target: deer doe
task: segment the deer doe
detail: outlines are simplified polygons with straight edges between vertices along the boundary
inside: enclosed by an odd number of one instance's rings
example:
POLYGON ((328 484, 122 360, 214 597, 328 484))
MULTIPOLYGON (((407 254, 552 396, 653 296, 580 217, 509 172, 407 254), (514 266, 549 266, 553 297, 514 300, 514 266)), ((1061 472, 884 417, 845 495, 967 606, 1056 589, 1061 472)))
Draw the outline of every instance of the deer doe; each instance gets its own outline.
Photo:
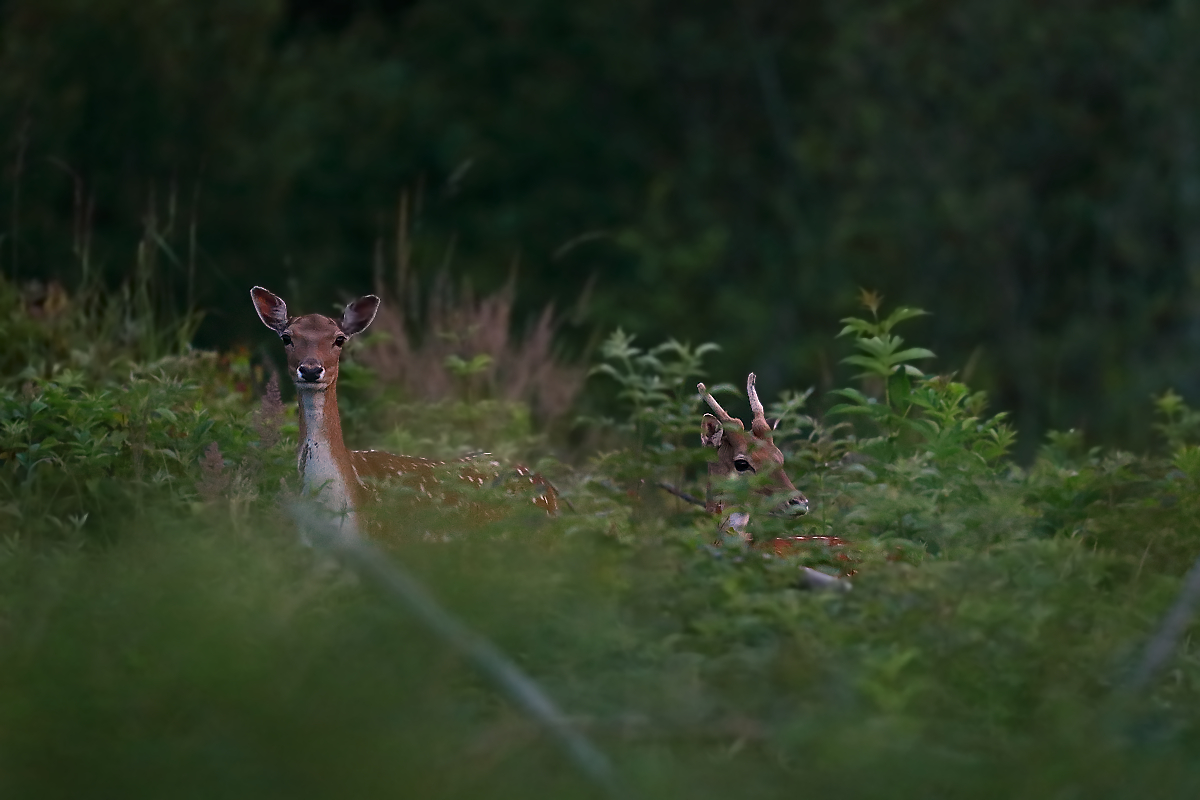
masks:
MULTIPOLYGON (((365 479, 407 478, 415 482, 424 495, 439 482, 434 470, 447 462, 374 450, 351 451, 344 444, 337 401, 337 383, 340 358, 344 345, 352 337, 366 330, 377 313, 381 300, 372 294, 361 297, 346 306, 340 321, 317 313, 289 318, 284 300, 258 285, 250 291, 260 321, 279 336, 286 350, 288 371, 297 391, 299 411, 299 439, 297 462, 304 494, 312 497, 341 520, 341 532, 352 535, 361 534, 358 511, 375 497, 365 479)), ((523 466, 516 464, 508 474, 535 486, 534 504, 552 514, 557 512, 557 493, 545 479, 523 466)), ((460 480, 477 487, 504 477, 497 462, 481 463, 473 458, 461 459, 460 480)))

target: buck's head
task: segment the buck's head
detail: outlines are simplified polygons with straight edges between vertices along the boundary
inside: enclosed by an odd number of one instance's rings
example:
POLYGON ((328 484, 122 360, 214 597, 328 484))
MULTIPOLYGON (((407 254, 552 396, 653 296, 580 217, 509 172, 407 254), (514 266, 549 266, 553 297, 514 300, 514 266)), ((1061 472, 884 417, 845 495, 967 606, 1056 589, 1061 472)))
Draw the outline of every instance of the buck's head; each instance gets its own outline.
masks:
POLYGON ((277 333, 284 344, 288 363, 288 371, 299 391, 323 391, 337 382, 339 361, 343 346, 349 338, 365 330, 373 320, 380 304, 379 298, 373 295, 364 296, 347 305, 340 321, 316 313, 298 317, 288 317, 286 305, 283 300, 262 287, 255 286, 250 293, 259 317, 266 326, 277 333))
POLYGON ((773 426, 766 420, 764 409, 758 397, 755 386, 756 374, 750 373, 747 380, 747 393, 754 416, 750 431, 746 431, 742 421, 729 415, 708 392, 703 383, 697 385, 698 391, 716 415, 706 413, 702 419, 701 444, 717 450, 717 460, 709 463, 709 478, 723 478, 764 476, 765 480, 755 491, 760 495, 780 498, 778 510, 786 514, 800 515, 808 512, 808 500, 794 485, 784 470, 784 457, 773 441, 773 426))

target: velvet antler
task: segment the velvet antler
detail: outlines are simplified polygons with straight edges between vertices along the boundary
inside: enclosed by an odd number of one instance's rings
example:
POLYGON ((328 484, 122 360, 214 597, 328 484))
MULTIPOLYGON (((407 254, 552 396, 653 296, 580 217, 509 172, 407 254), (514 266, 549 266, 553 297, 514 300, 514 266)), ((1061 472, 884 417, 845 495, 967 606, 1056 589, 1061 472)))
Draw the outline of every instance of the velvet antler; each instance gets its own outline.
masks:
POLYGON ((765 411, 756 391, 756 373, 750 372, 747 378, 747 394, 752 412, 755 420, 761 420, 765 421, 765 411))
POLYGON ((765 417, 765 411, 756 389, 756 373, 750 372, 747 378, 747 394, 753 415, 751 428, 757 437, 770 440, 772 429, 765 417))
POLYGON ((708 391, 704 383, 697 383, 698 392, 720 420, 725 423, 735 424, 740 428, 744 428, 743 423, 737 419, 728 414, 712 396, 708 391))

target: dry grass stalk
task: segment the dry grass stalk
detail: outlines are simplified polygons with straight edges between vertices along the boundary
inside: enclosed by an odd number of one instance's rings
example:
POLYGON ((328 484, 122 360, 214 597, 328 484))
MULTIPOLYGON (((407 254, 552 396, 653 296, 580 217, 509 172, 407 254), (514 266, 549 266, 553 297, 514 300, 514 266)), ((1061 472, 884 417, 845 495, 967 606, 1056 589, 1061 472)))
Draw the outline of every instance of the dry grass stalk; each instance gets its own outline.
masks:
POLYGON ((277 445, 280 441, 284 412, 279 386, 278 373, 272 371, 271 377, 266 386, 261 402, 260 408, 255 420, 255 425, 259 438, 259 451, 265 451, 277 445))
POLYGON ((415 321, 409 318, 399 297, 416 295, 415 283, 406 278, 402 292, 393 292, 380 285, 376 291, 384 300, 372 328, 387 335, 363 344, 356 352, 356 360, 373 369, 383 382, 399 387, 410 397, 431 401, 457 397, 465 393, 528 403, 542 421, 558 417, 567 412, 583 384, 584 369, 561 361, 554 348, 557 325, 552 306, 545 309, 523 338, 512 336, 513 284, 479 300, 468 289, 455 294, 444 276, 436 282, 422 310, 414 314, 420 321, 420 335, 414 335, 415 321), (481 355, 491 360, 471 376, 456 374, 447 363, 453 356, 467 362, 481 355))
POLYGON ((200 460, 201 474, 201 480, 196 483, 197 491, 206 502, 213 502, 223 496, 230 483, 230 476, 224 471, 224 461, 218 443, 214 441, 206 449, 204 455, 200 460))

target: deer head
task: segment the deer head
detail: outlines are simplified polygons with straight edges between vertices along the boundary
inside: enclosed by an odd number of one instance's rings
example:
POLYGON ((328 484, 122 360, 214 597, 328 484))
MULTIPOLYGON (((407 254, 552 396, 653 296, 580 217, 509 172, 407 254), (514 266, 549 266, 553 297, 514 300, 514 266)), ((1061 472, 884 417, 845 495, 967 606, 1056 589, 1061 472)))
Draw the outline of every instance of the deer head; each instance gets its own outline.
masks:
POLYGON ((259 317, 266 326, 277 333, 284 344, 290 374, 298 391, 323 391, 336 384, 342 347, 350 337, 362 332, 372 323, 380 303, 379 298, 373 295, 364 296, 347 305, 340 321, 318 314, 311 314, 298 317, 288 317, 286 305, 282 299, 265 289, 257 286, 250 292, 259 317))
MULTIPOLYGON (((717 460, 709 463, 709 478, 749 477, 754 475, 767 476, 767 481, 755 491, 762 496, 781 496, 779 511, 797 516, 808 512, 808 499, 796 488, 783 469, 784 457, 773 441, 774 426, 767 421, 763 406, 756 392, 754 372, 747 377, 747 394, 753 414, 750 433, 746 432, 743 422, 729 415, 709 393, 703 383, 697 384, 698 391, 716 415, 705 413, 702 421, 701 444, 717 450, 717 460)), ((709 511, 718 512, 722 510, 719 504, 709 501, 709 511)), ((749 518, 744 514, 739 514, 740 528, 749 518)))

